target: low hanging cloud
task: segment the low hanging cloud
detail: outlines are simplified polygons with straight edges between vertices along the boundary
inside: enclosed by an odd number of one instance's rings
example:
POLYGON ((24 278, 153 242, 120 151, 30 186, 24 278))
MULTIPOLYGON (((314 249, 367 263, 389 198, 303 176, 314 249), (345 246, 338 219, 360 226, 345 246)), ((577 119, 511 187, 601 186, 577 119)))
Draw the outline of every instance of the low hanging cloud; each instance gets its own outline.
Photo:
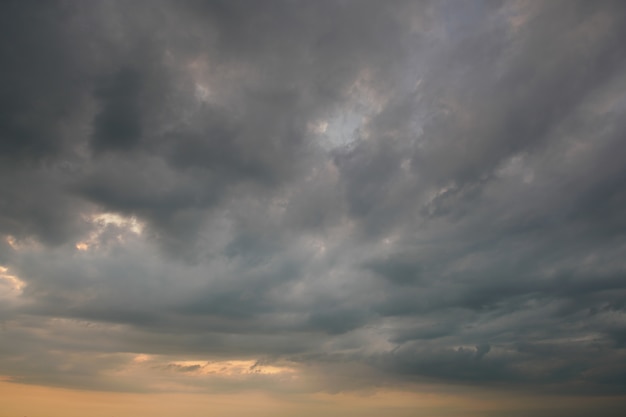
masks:
POLYGON ((626 391, 626 168, 625 161, 626 9, 621 2, 529 2, 227 1, 7 2, 0 5, 0 196, 0 319, 1 323, 0 374, 27 383, 123 391, 162 390, 148 382, 154 373, 190 389, 258 389, 335 392, 424 383, 508 387, 515 390, 594 395, 623 395, 626 391))

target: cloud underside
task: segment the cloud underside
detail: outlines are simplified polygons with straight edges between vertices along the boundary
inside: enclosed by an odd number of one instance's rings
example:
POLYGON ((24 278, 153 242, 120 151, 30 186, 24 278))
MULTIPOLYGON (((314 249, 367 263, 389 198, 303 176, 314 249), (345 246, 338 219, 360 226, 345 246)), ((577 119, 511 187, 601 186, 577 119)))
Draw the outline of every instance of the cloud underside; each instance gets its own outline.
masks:
POLYGON ((133 391, 168 389, 148 383, 152 374, 195 389, 254 389, 274 384, 277 390, 341 391, 426 383, 455 384, 594 395, 623 395, 626 390, 626 143, 626 51, 626 9, 621 2, 342 2, 338 1, 294 2, 7 2, 0 5, 0 267, 0 373, 20 382, 98 389, 133 391))

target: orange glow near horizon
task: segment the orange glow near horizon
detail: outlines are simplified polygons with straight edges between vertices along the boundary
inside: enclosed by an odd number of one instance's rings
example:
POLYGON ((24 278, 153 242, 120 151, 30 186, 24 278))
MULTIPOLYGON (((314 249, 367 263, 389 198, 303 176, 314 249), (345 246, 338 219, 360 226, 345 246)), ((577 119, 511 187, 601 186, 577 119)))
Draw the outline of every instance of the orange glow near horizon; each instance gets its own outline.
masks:
POLYGON ((11 383, 7 377, 0 379, 0 417, 91 417, 131 416, 136 417, 169 417, 173 415, 183 415, 187 417, 224 416, 242 417, 265 416, 290 417, 296 415, 306 417, 323 415, 332 417, 347 416, 377 417, 381 415, 396 417, 481 416, 487 414, 495 416, 506 416, 508 410, 525 410, 529 417, 539 411, 543 413, 566 408, 572 411, 584 409, 591 410, 601 402, 605 405, 612 403, 623 406, 623 399, 607 397, 603 398, 569 398, 515 396, 486 393, 447 394, 430 392, 380 391, 373 393, 341 393, 337 394, 319 393, 288 395, 277 393, 250 391, 234 393, 133 393, 86 391, 11 383))
POLYGON ((381 412, 396 416, 404 416, 415 415, 415 410, 425 406, 438 408, 442 400, 433 397, 403 393, 381 393, 369 396, 342 394, 335 395, 325 394, 295 395, 284 399, 282 395, 258 392, 247 392, 228 394, 151 393, 147 394, 83 391, 18 384, 5 381, 0 381, 0 401, 2 405, 0 417, 18 416, 39 417, 84 417, 86 413, 91 417, 132 416, 164 417, 179 414, 192 417, 212 415, 247 416, 316 416, 321 413, 330 416, 378 416, 381 412))

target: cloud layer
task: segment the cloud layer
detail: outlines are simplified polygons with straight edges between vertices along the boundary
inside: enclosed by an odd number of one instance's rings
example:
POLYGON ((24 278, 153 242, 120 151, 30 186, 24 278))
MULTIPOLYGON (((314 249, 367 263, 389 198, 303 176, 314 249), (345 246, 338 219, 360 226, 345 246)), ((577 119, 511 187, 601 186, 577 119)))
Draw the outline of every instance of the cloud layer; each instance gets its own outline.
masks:
POLYGON ((626 394, 626 143, 626 48, 626 9, 621 2, 528 2, 228 1, 48 2, 6 1, 0 7, 0 236, 0 335, 0 372, 16 381, 59 386, 127 391, 166 390, 150 383, 152 373, 164 374, 176 386, 223 390, 272 386, 276 390, 337 392, 422 383, 449 385, 503 386, 518 390, 591 395, 626 394))

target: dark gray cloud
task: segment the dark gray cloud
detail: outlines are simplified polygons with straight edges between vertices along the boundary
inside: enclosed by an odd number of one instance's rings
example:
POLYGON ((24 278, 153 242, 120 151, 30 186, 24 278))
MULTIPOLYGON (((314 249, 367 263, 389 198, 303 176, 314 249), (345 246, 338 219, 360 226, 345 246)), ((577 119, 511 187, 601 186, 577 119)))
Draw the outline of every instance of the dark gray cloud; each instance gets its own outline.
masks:
MULTIPOLYGON (((260 360, 267 364, 292 363, 317 375, 329 391, 429 382, 594 395, 624 395, 626 388, 626 249, 624 120, 626 8, 619 2, 371 2, 333 1, 305 2, 9 2, 0 5, 0 163, 0 302, 0 317, 13 341, 0 350, 0 372, 28 382, 107 389, 141 390, 141 381, 125 388, 98 375, 129 360, 122 353, 260 360), (52 337, 55 321, 85 324, 95 343, 85 342, 77 329, 52 337), (76 372, 64 373, 82 352, 110 354, 99 363, 76 364, 76 372)), ((172 362, 157 368, 179 374, 200 372, 205 365, 172 362)))
POLYGON ((96 98, 100 101, 102 109, 94 118, 94 135, 91 143, 95 151, 99 151, 120 149, 127 150, 135 146, 141 137, 142 130, 140 112, 139 96, 141 92, 141 77, 131 69, 121 69, 110 79, 105 81, 95 92, 96 98))

